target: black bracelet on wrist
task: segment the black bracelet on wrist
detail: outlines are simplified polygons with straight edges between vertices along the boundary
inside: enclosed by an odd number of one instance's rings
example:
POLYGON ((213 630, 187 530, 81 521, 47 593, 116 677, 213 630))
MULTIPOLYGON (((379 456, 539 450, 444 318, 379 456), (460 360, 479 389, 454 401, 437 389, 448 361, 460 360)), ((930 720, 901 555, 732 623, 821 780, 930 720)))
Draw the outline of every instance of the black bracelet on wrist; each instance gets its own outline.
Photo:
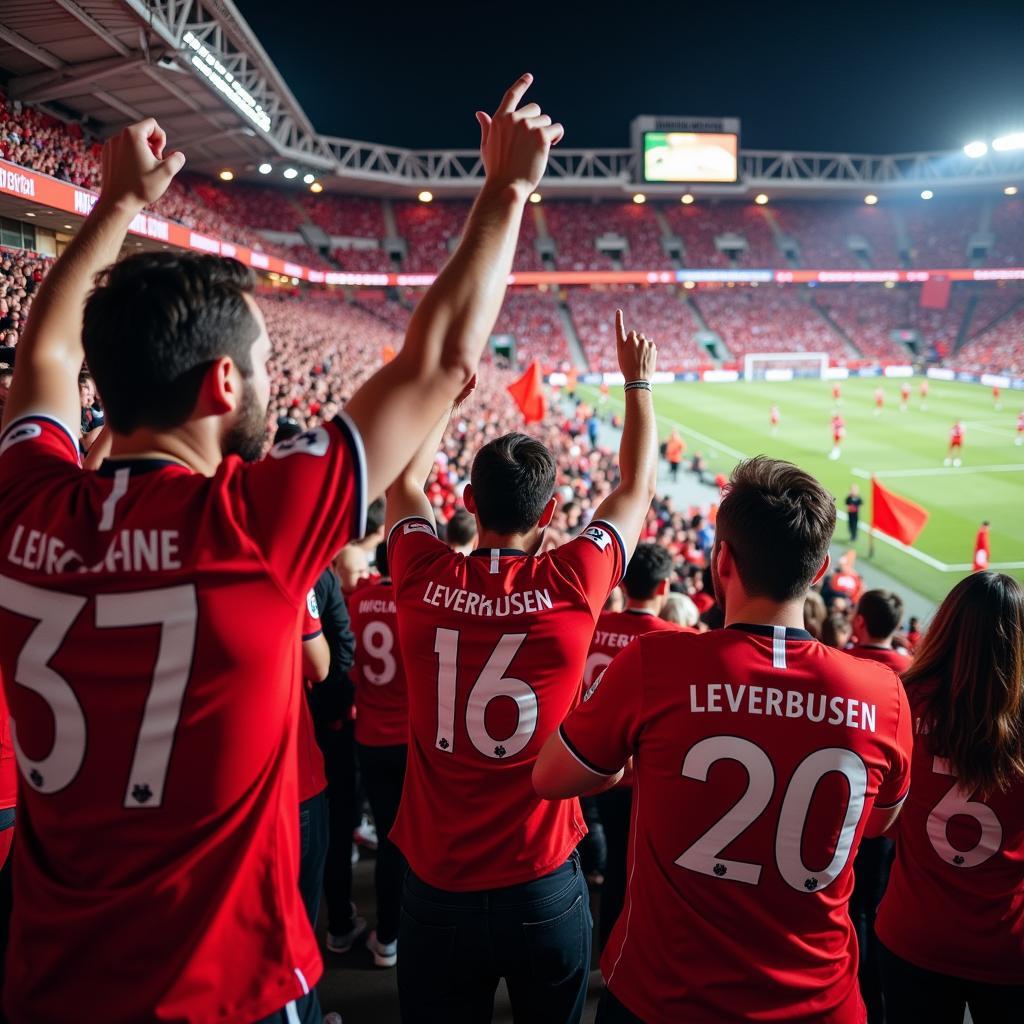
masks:
POLYGON ((628 392, 632 390, 641 390, 654 391, 651 382, 641 379, 637 380, 629 381, 624 383, 624 392, 628 392))

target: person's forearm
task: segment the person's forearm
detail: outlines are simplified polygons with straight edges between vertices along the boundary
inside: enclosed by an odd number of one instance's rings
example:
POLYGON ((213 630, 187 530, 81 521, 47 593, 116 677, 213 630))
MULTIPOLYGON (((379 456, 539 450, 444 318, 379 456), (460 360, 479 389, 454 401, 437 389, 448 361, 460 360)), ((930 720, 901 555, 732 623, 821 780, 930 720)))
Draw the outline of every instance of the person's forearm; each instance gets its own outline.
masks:
POLYGON ((625 393, 625 413, 619 460, 621 481, 618 489, 631 491, 645 488, 653 493, 656 487, 658 455, 657 427, 652 392, 645 389, 634 389, 625 393))

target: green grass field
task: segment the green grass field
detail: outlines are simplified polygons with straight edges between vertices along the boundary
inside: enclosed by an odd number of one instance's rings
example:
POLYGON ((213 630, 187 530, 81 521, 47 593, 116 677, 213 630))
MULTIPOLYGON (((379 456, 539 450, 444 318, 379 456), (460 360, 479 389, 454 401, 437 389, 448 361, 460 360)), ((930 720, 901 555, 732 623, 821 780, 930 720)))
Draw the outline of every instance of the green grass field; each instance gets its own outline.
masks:
MULTIPOLYGON (((880 379, 843 380, 841 410, 847 430, 840 461, 830 461, 832 397, 830 381, 811 380, 728 384, 684 383, 657 386, 654 395, 662 437, 675 425, 688 444, 688 456, 700 450, 713 473, 728 472, 740 458, 762 453, 792 461, 818 477, 841 501, 854 481, 866 501, 860 512, 862 526, 870 522, 870 477, 873 472, 887 488, 927 508, 931 517, 911 550, 878 539, 872 562, 924 596, 938 602, 970 568, 976 531, 983 518, 991 521, 991 564, 1024 580, 1024 446, 1015 446, 1016 416, 1024 406, 1024 394, 1004 391, 1001 410, 995 410, 990 389, 977 385, 931 381, 927 410, 921 410, 916 377, 908 412, 899 412, 900 379, 882 380, 886 404, 881 416, 874 416, 874 393, 880 379), (966 425, 962 467, 944 467, 950 426, 958 417, 966 425), (777 436, 770 434, 769 413, 772 403, 778 404, 781 420, 777 436)), ((863 531, 856 544, 860 558, 867 558, 868 539, 863 531)), ((846 523, 839 521, 836 540, 847 539, 846 523)), ((580 389, 592 401, 597 389, 580 389)), ((622 405, 613 387, 610 402, 622 405)))

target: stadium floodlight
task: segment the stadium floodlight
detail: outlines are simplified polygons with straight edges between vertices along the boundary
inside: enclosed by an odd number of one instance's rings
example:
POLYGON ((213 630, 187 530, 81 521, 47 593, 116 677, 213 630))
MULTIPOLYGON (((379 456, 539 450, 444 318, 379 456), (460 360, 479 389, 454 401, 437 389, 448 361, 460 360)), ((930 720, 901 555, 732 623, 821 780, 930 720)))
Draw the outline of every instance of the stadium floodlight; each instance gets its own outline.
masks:
POLYGON ((633 204, 643 205, 646 201, 646 196, 642 193, 636 193, 632 198, 633 204))
POLYGON ((763 193, 759 193, 755 198, 755 203, 759 205, 766 205, 769 201, 769 197, 763 193))
POLYGON ((695 282, 691 280, 684 281, 684 288, 687 290, 691 290, 695 288, 695 282))
POLYGON ((70 224, 64 224, 63 227, 66 230, 72 230, 73 226, 70 224))
POLYGON ((963 150, 964 154, 970 158, 975 159, 985 156, 988 151, 988 145, 983 141, 979 140, 975 140, 964 145, 963 150))
POLYGON ((1006 187, 1005 187, 1003 191, 1006 196, 1016 196, 1018 193, 1018 187, 1011 185, 1006 187))
POLYGON ((323 191, 324 187, 320 182, 314 180, 310 185, 310 191, 314 193, 319 193, 323 191))
POLYGON ((929 200, 933 198, 934 194, 932 190, 926 189, 920 193, 921 199, 925 200, 929 200))
POLYGON ((309 185, 313 184, 315 180, 315 175, 311 173, 306 173, 303 177, 304 184, 309 185))
POLYGON ((222 181, 229 182, 234 179, 234 173, 229 169, 224 169, 219 172, 219 177, 222 181))
POLYGON ((878 196, 874 194, 869 194, 864 197, 864 204, 871 206, 878 204, 878 196))
POLYGON ((542 201, 542 197, 538 192, 533 192, 529 197, 529 201, 534 204, 538 204, 542 201))
POLYGON ((417 198, 421 202, 426 203, 430 203, 434 198, 432 193, 428 190, 424 190, 419 193, 417 198))
POLYGON ((688 205, 692 204, 695 200, 695 197, 689 193, 685 193, 681 198, 681 203, 688 205))
POLYGON ((992 143, 993 150, 1003 152, 1024 149, 1024 131, 1019 131, 1000 136, 994 139, 992 143))
POLYGON ((288 167, 283 171, 283 175, 285 179, 291 180, 297 177, 299 172, 294 167, 288 167))
POLYGON ((212 88, 219 92, 245 117, 264 132, 269 134, 271 127, 271 119, 269 115, 257 101, 238 81, 193 32, 187 31, 183 38, 183 42, 194 51, 190 59, 191 66, 206 79, 212 88))
POLYGON ((258 169, 259 173, 264 175, 272 173, 273 168, 271 164, 267 162, 264 162, 259 165, 258 169))

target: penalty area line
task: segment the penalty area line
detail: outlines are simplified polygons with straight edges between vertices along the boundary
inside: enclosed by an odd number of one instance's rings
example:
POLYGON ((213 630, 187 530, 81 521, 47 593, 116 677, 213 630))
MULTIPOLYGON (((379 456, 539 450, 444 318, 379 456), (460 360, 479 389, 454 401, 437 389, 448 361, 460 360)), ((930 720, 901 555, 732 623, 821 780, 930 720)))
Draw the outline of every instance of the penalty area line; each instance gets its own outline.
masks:
POLYGON ((905 469, 881 470, 874 473, 856 466, 852 471, 852 475, 862 479, 869 479, 873 476, 880 478, 902 478, 936 476, 958 476, 963 474, 1024 472, 1024 463, 991 465, 950 467, 945 466, 937 467, 922 467, 905 469))

